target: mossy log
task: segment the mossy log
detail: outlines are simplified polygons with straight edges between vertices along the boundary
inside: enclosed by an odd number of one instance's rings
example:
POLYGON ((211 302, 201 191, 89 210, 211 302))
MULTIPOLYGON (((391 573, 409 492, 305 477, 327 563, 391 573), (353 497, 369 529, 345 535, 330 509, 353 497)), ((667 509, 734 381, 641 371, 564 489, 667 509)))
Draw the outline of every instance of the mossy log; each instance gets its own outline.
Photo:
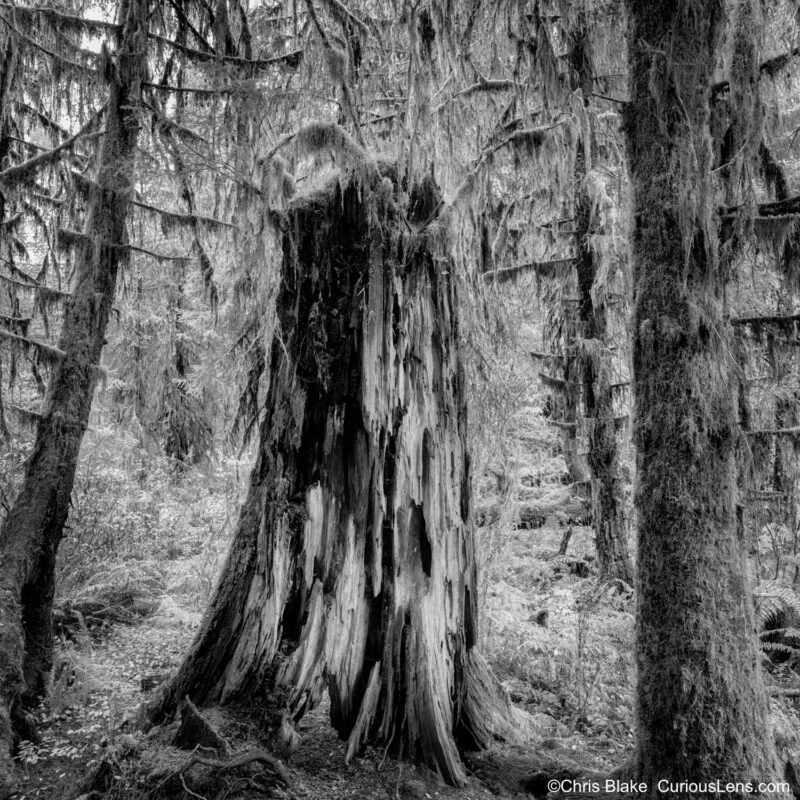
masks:
POLYGON ((272 343, 268 393, 257 459, 229 557, 205 620, 178 674, 149 709, 151 720, 165 717, 186 694, 199 703, 262 700, 299 718, 329 692, 332 724, 346 741, 349 760, 365 742, 393 745, 402 755, 426 763, 449 782, 459 784, 467 779, 459 748, 484 746, 490 734, 523 740, 529 732, 526 720, 513 710, 476 651, 476 567, 471 514, 463 367, 459 355, 456 288, 440 246, 443 231, 437 224, 425 226, 439 200, 430 183, 414 191, 404 221, 390 176, 370 185, 335 183, 313 197, 298 198, 288 212, 283 240, 282 284, 277 301, 277 331, 272 343))

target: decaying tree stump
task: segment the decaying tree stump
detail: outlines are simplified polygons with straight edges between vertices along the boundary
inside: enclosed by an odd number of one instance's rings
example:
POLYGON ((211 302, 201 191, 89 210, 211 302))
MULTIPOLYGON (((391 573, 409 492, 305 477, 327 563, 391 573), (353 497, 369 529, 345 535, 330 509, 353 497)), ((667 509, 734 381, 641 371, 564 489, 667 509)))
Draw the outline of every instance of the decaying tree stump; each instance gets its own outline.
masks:
POLYGON ((413 190, 407 208, 401 207, 393 174, 369 181, 331 184, 317 194, 295 200, 287 212, 283 237, 282 285, 277 302, 277 330, 272 343, 269 387, 258 455, 232 547, 214 599, 184 664, 149 712, 154 721, 173 711, 177 701, 188 694, 197 703, 261 698, 287 708, 296 720, 329 692, 332 724, 348 742, 347 759, 366 741, 393 745, 405 756, 425 762, 450 782, 463 783, 466 777, 458 749, 483 746, 493 734, 524 738, 527 725, 510 706, 476 650, 476 566, 471 517, 463 367, 459 355, 455 285, 443 252, 444 226, 433 219, 440 200, 430 181, 413 190))

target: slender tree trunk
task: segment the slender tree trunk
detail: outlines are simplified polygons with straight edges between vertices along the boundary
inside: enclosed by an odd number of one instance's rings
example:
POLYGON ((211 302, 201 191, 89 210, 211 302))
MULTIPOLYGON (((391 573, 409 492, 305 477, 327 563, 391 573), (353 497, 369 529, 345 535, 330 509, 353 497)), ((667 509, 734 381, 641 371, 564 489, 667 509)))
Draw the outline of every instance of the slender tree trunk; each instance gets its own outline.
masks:
MULTIPOLYGON (((121 33, 110 80, 110 96, 106 116, 106 132, 99 157, 97 179, 89 191, 83 240, 76 255, 76 282, 65 308, 59 347, 64 354, 53 376, 20 492, 6 520, 0 546, 0 657, 1 715, 9 714, 13 724, 21 716, 23 704, 41 696, 52 659, 53 637, 51 618, 55 559, 67 515, 81 441, 86 428, 121 257, 139 123, 135 110, 146 68, 147 0, 123 0, 120 6, 121 33)), ((0 716, 0 735, 8 742, 10 732, 7 717, 0 716)))
MULTIPOLYGON (((525 726, 497 688, 475 649, 477 581, 471 517, 463 369, 459 357, 455 287, 434 238, 443 236, 438 224, 420 235, 403 235, 388 177, 374 190, 354 184, 297 200, 289 214, 283 242, 283 282, 277 301, 278 328, 272 346, 269 388, 258 456, 232 548, 210 609, 182 667, 149 712, 154 720, 170 712, 186 694, 197 702, 221 702, 269 697, 272 709, 287 707, 296 720, 329 692, 332 724, 348 742, 348 759, 367 741, 394 745, 401 755, 426 762, 451 783, 465 782, 458 747, 484 745, 491 731, 517 738, 525 726)), ((412 196, 410 222, 413 228, 429 218, 436 206, 429 186, 412 196)))
MULTIPOLYGON (((768 705, 760 669, 747 557, 736 527, 736 450, 739 437, 729 330, 723 320, 724 271, 717 252, 709 121, 710 93, 724 13, 722 0, 657 3, 629 0, 631 104, 628 120, 635 217, 634 260, 635 311, 634 384, 638 482, 636 500, 639 517, 637 637, 638 774, 656 798, 658 780, 770 781, 780 774, 768 724, 768 705)), ((707 795, 680 790, 681 798, 707 795)))
MULTIPOLYGON (((5 37, 0 46, 0 163, 4 163, 11 149, 10 128, 10 111, 11 99, 9 95, 15 76, 18 56, 14 41, 9 31, 5 30, 1 35, 5 37)), ((3 377, 3 358, 0 352, 0 447, 4 444, 9 437, 4 408, 2 387, 3 377)), ((4 264, 8 261, 11 248, 5 235, 0 234, 0 258, 4 264)), ((0 222, 4 226, 8 215, 6 197, 0 186, 0 222)), ((4 504, 7 498, 0 486, 0 499, 4 504)), ((0 712, 0 736, 3 728, 2 712, 0 712)))
POLYGON ((634 584, 634 572, 628 546, 628 526, 624 503, 624 485, 621 477, 618 437, 614 413, 611 361, 611 353, 608 348, 606 316, 609 312, 606 305, 595 305, 594 290, 598 271, 596 261, 588 240, 592 230, 591 202, 585 187, 586 157, 581 144, 581 152, 576 159, 576 183, 578 188, 575 206, 576 230, 578 249, 576 267, 580 306, 581 332, 584 343, 581 363, 583 402, 588 432, 588 460, 592 492, 592 519, 601 576, 634 584))
MULTIPOLYGON (((0 33, 4 38, 2 45, 2 56, 0 60, 0 155, 4 158, 8 154, 10 143, 9 135, 10 91, 15 76, 17 57, 15 44, 9 32, 6 30, 0 33)), ((8 748, 6 743, 11 741, 12 728, 10 716, 2 701, 5 692, 2 674, 0 677, 0 796, 11 789, 11 769, 12 765, 8 748)), ((6 221, 6 195, 0 188, 0 221, 6 221)), ((0 648, 3 643, 3 627, 6 623, 3 618, 3 596, 0 594, 0 648)), ((0 241, 0 255, 6 257, 9 249, 4 236, 0 241)), ((4 414, 0 408, 0 418, 2 425, 0 432, 0 440, 5 438, 6 431, 4 414)), ((0 652, 0 666, 2 666, 2 656, 0 652)))

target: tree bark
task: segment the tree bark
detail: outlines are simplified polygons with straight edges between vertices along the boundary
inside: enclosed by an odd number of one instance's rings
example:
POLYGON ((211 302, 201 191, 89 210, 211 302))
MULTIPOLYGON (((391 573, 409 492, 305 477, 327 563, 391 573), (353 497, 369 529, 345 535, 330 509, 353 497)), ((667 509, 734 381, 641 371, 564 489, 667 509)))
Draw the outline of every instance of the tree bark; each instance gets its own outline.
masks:
MULTIPOLYGON (((649 784, 649 796, 656 797, 658 780, 770 781, 780 775, 767 719, 768 707, 760 666, 746 553, 736 530, 736 450, 739 437, 736 408, 735 366, 730 355, 730 330, 723 320, 724 268, 718 256, 712 186, 709 103, 724 10, 721 0, 655 4, 641 0, 627 0, 630 14, 629 51, 632 101, 627 122, 634 193, 635 230, 634 243, 634 386, 638 481, 636 498, 639 520, 637 599, 637 669, 638 776, 649 784)), ((681 797, 706 796, 685 791, 681 797)))
POLYGON ((64 353, 53 377, 19 494, 3 527, 0 554, 0 727, 0 735, 8 745, 13 722, 19 720, 24 704, 41 696, 52 661, 53 636, 51 619, 56 554, 68 512, 80 445, 86 428, 121 257, 139 122, 135 110, 146 71, 147 0, 123 0, 120 6, 121 31, 114 63, 109 69, 110 91, 105 132, 99 157, 97 179, 89 191, 84 232, 76 257, 76 282, 65 307, 59 347, 64 353))
POLYGON ((387 176, 375 187, 353 183, 294 201, 283 239, 282 285, 277 301, 278 328, 273 341, 268 393, 258 455, 230 554, 202 627, 176 677, 148 712, 156 722, 188 694, 197 703, 236 701, 268 696, 273 710, 285 706, 296 720, 329 692, 332 724, 347 742, 348 760, 367 741, 393 745, 404 756, 425 762, 451 784, 466 781, 458 748, 486 744, 487 730, 518 739, 527 724, 514 712, 475 650, 477 581, 471 514, 463 367, 459 356, 456 290, 438 242, 444 234, 438 223, 419 231, 437 204, 430 183, 412 193, 408 231, 395 204, 392 180, 387 176))

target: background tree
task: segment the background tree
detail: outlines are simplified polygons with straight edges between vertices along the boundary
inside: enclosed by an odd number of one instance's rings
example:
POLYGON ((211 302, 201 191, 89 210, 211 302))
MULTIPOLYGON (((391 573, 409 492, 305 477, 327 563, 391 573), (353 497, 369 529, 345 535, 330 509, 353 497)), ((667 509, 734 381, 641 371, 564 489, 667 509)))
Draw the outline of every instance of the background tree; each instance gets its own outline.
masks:
POLYGON ((639 529, 637 596, 637 776, 653 785, 663 775, 678 780, 725 774, 731 780, 767 779, 779 773, 767 721, 767 706, 754 631, 753 604, 745 553, 736 526, 738 423, 736 409, 735 367, 730 356, 730 331, 722 316, 727 267, 718 250, 718 223, 713 200, 710 98, 725 16, 723 3, 653 4, 628 2, 631 103, 628 121, 635 221, 634 240, 634 382, 638 485, 636 498, 639 529))
POLYGON ((4 523, 0 580, 4 624, 0 646, 3 694, 2 737, 8 743, 12 724, 20 724, 23 703, 40 696, 52 661, 53 632, 51 619, 55 557, 67 515, 80 444, 87 422, 107 324, 115 294, 118 266, 126 244, 125 227, 139 123, 136 113, 146 69, 147 3, 134 0, 120 5, 120 33, 114 60, 108 57, 107 74, 109 98, 105 113, 105 133, 98 156, 96 178, 87 182, 86 221, 75 250, 76 273, 73 293, 66 305, 59 343, 59 357, 20 492, 4 523))

